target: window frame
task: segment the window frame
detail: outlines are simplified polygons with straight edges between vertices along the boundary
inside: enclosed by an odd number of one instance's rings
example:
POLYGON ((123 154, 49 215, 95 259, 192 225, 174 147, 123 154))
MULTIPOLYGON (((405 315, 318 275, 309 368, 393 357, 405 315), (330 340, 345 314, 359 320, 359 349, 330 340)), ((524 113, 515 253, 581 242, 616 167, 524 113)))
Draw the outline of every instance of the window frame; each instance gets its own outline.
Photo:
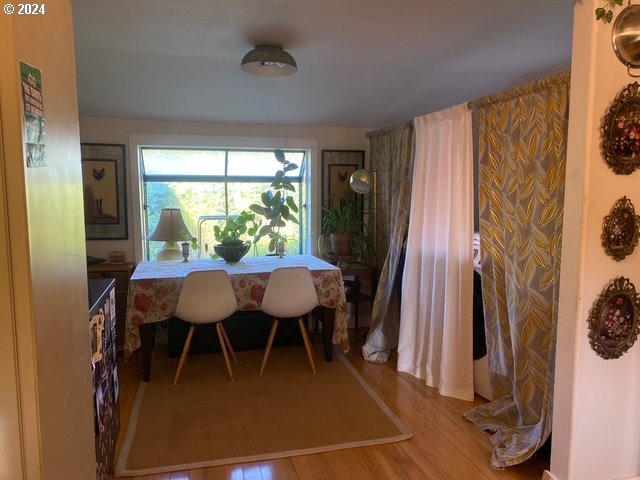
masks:
MULTIPOLYGON (((312 186, 314 173, 317 155, 317 141, 313 139, 298 138, 244 137, 226 137, 191 135, 137 134, 131 134, 129 138, 129 144, 131 155, 130 167, 132 215, 131 216, 134 245, 134 254, 136 262, 145 261, 147 244, 146 238, 148 234, 145 222, 144 201, 142 197, 144 192, 144 178, 142 170, 142 149, 147 148, 190 149, 260 150, 269 149, 303 150, 307 152, 306 172, 300 172, 306 195, 300 192, 300 209, 307 209, 305 225, 301 225, 301 235, 300 242, 303 253, 311 253, 315 250, 311 233, 315 230, 311 227, 318 222, 317 212, 309 206, 314 204, 313 198, 317 195, 312 186)), ((255 178, 234 176, 225 178, 229 181, 240 181, 244 178, 255 178)), ((171 177, 178 181, 184 181, 186 176, 171 177)), ((198 181, 203 181, 207 176, 197 176, 198 181)), ((255 177, 262 182, 265 177, 255 177)))

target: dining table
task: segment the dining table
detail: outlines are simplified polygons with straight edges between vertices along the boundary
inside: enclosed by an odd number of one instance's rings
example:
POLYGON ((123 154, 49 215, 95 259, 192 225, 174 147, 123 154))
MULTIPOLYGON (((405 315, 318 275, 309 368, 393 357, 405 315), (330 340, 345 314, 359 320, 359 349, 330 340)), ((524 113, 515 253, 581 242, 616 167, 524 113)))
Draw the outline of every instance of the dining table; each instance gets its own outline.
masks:
POLYGON ((213 270, 223 270, 228 273, 238 304, 238 310, 245 311, 259 310, 269 276, 274 269, 284 267, 305 267, 310 270, 318 297, 319 309, 318 314, 322 320, 323 344, 325 360, 332 361, 332 344, 338 345, 345 353, 350 349, 347 333, 348 317, 345 292, 341 269, 313 255, 287 255, 282 258, 278 256, 246 257, 235 263, 228 263, 221 259, 197 259, 186 261, 145 261, 138 263, 129 281, 127 300, 124 355, 126 360, 138 348, 142 348, 142 381, 149 381, 151 369, 151 359, 156 327, 161 322, 174 316, 182 284, 187 274, 194 271, 213 270))

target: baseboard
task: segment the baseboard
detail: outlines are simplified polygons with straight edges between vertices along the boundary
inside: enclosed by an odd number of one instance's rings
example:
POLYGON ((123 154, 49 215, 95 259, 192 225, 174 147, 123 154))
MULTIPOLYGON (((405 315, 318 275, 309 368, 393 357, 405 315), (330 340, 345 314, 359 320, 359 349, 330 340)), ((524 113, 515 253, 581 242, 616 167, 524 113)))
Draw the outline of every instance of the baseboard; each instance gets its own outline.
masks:
MULTIPOLYGON (((543 473, 542 480, 561 480, 561 479, 557 477, 550 472, 546 470, 543 473)), ((640 480, 640 476, 636 475, 635 476, 619 478, 615 480, 640 480)))

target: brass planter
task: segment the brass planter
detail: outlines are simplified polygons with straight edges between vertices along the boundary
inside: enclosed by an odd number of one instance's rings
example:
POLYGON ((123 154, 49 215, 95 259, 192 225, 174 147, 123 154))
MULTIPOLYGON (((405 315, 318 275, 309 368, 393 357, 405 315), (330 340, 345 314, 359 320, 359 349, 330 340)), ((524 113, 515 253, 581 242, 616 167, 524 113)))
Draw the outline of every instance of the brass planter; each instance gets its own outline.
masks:
POLYGON ((346 256, 344 257, 352 256, 353 252, 352 250, 351 239, 349 235, 344 233, 331 233, 330 236, 330 242, 333 254, 337 256, 346 256))

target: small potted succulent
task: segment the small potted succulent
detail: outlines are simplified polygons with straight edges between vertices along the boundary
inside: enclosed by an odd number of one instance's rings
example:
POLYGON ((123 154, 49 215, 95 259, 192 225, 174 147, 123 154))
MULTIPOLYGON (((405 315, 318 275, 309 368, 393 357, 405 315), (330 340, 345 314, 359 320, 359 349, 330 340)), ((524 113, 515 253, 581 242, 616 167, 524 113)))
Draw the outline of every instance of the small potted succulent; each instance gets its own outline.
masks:
POLYGON ((214 245, 215 254, 230 263, 238 262, 249 250, 251 245, 254 240, 260 224, 255 222, 255 214, 248 211, 242 211, 239 215, 228 217, 222 227, 218 225, 214 226, 214 237, 218 244, 214 245), (247 236, 252 240, 244 240, 247 236))

